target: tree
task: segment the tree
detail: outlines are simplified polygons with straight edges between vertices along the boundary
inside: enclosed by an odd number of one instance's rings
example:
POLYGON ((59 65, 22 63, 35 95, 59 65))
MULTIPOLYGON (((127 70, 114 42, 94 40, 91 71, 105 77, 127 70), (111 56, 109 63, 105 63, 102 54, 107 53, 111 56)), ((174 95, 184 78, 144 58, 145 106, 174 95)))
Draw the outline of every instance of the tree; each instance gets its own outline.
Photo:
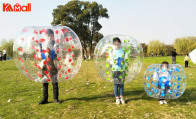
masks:
POLYGON ((4 47, 6 50, 7 57, 13 57, 13 47, 14 41, 15 40, 11 39, 8 41, 5 39, 3 39, 1 43, 1 47, 0 51, 2 51, 4 47))
POLYGON ((159 53, 160 55, 164 48, 164 45, 161 41, 157 40, 153 40, 149 42, 148 45, 147 50, 147 54, 150 55, 151 53, 159 55, 159 53))
POLYGON ((84 50, 83 53, 86 52, 87 54, 87 49, 89 49, 89 55, 91 56, 93 48, 93 44, 98 42, 100 40, 98 40, 93 37, 97 35, 95 34, 100 34, 99 31, 102 27, 98 20, 102 18, 109 18, 109 16, 106 8, 103 8, 103 6, 94 1, 95 2, 83 1, 73 0, 64 5, 60 5, 55 9, 54 9, 52 14, 53 16, 53 20, 51 24, 54 25, 64 25, 69 27, 74 30, 79 37, 84 50))
POLYGON ((196 48, 196 37, 185 37, 181 38, 177 38, 174 43, 174 47, 176 50, 178 54, 183 54, 184 55, 189 53, 194 49, 196 48))
POLYGON ((147 45, 145 43, 141 43, 141 45, 143 49, 144 56, 147 56, 147 45))
POLYGON ((173 50, 174 49, 172 45, 165 45, 163 50, 163 54, 167 56, 171 55, 171 53, 173 50))

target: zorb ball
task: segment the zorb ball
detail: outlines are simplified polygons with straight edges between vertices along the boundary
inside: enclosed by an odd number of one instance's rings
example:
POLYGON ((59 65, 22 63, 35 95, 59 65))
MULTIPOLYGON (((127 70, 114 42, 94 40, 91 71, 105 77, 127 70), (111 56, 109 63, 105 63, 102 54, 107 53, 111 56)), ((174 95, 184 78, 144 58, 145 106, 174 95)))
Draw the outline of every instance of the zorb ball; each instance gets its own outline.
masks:
POLYGON ((178 98, 185 92, 186 86, 186 77, 185 72, 181 66, 177 64, 171 64, 167 65, 167 68, 162 68, 162 64, 152 64, 154 65, 150 65, 146 70, 144 76, 144 89, 147 95, 154 98, 167 99, 174 99, 178 98))
POLYGON ((23 29, 20 33, 19 38, 15 40, 13 48, 14 55, 14 59, 17 67, 20 71, 24 75, 31 80, 38 82, 42 82, 42 83, 63 81, 68 80, 74 77, 77 73, 80 68, 82 60, 82 47, 80 41, 78 37, 74 31, 68 27, 64 26, 53 26, 49 27, 27 27, 23 29))
POLYGON ((124 83, 128 83, 130 82, 137 76, 141 69, 143 64, 143 50, 139 42, 133 38, 129 36, 123 35, 110 35, 102 38, 98 43, 96 47, 94 52, 95 62, 98 73, 102 78, 103 79, 110 82, 114 82, 114 84, 124 83))

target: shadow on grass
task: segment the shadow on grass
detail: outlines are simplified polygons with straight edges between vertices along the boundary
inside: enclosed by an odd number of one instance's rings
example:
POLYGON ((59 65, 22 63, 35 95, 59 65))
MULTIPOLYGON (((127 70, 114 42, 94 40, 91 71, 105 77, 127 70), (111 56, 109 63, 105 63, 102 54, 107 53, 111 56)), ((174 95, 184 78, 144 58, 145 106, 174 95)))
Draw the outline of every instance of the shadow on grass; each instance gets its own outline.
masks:
MULTIPOLYGON (((131 102, 129 101, 142 100, 155 101, 159 99, 152 98, 148 96, 147 95, 144 91, 145 90, 133 90, 131 91, 125 91, 124 94, 126 101, 126 103, 131 102)), ((170 103, 174 102, 181 105, 187 105, 187 102, 194 101, 196 101, 196 93, 192 93, 195 92, 196 92, 196 89, 192 89, 188 88, 190 89, 186 89, 185 93, 180 97, 181 98, 169 100, 170 103)), ((75 97, 66 99, 60 101, 61 103, 64 102, 71 100, 78 100, 91 101, 99 99, 101 99, 101 101, 103 101, 107 99, 115 99, 115 97, 113 93, 111 93, 112 91, 108 92, 106 92, 101 95, 96 95, 85 97, 77 97, 79 98, 75 97)))
MULTIPOLYGON (((101 95, 95 95, 86 97, 76 98, 70 98, 63 100, 60 101, 63 102, 71 100, 81 100, 90 101, 98 99, 104 100, 107 99, 115 99, 114 93, 111 91, 110 92, 106 92, 101 95)), ((135 97, 136 96, 139 98, 131 98, 125 101, 127 102, 131 100, 135 100, 144 99, 149 100, 153 99, 149 97, 145 94, 144 90, 135 90, 131 91, 125 91, 124 93, 125 97, 131 96, 135 97)))
POLYGON ((188 102, 191 102, 196 101, 196 89, 192 88, 187 88, 189 89, 186 89, 184 94, 179 98, 177 99, 173 99, 169 101, 172 102, 174 103, 174 102, 181 105, 187 105, 188 102))

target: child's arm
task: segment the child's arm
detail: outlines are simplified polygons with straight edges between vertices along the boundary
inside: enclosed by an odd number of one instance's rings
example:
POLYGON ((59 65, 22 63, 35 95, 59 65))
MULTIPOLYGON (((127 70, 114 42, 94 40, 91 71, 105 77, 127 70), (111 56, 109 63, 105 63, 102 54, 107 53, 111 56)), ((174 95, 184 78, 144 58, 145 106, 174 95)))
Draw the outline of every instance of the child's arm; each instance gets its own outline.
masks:
POLYGON ((39 52, 37 52, 37 57, 41 59, 40 63, 39 64, 40 68, 43 69, 44 63, 44 62, 46 58, 45 54, 42 53, 42 44, 39 44, 38 48, 39 50, 39 52))
POLYGON ((56 69, 60 69, 61 68, 60 65, 60 60, 62 59, 60 59, 62 54, 61 53, 59 50, 60 50, 60 46, 59 45, 55 45, 54 49, 51 51, 51 58, 54 62, 54 66, 55 64, 56 69))
POLYGON ((158 81, 159 77, 158 72, 154 72, 153 79, 154 81, 158 81))
POLYGON ((109 50, 108 54, 109 52, 109 58, 108 59, 110 64, 113 65, 114 63, 113 57, 112 50, 109 50))

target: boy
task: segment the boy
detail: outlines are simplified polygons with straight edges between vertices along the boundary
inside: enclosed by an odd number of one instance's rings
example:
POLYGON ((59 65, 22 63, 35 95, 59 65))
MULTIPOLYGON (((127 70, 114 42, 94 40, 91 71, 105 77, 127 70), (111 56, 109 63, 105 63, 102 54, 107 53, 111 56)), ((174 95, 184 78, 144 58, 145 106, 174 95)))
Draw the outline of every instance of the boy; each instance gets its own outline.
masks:
POLYGON ((49 84, 47 80, 49 78, 47 74, 45 73, 48 72, 49 72, 50 75, 52 80, 53 90, 54 101, 55 103, 59 103, 58 96, 59 95, 58 82, 57 78, 58 76, 58 70, 56 64, 55 66, 56 59, 57 61, 56 56, 54 48, 55 40, 54 36, 54 32, 50 29, 48 29, 47 32, 47 36, 49 40, 50 41, 46 44, 47 46, 48 52, 49 50, 48 54, 42 52, 43 51, 42 47, 43 49, 43 44, 40 44, 41 51, 42 53, 40 54, 43 56, 41 56, 44 61, 47 61, 47 65, 43 65, 42 72, 43 88, 43 99, 38 103, 40 104, 44 104, 48 103, 48 86, 49 84), (50 69, 48 69, 48 66, 50 66, 50 69), (46 56, 47 55, 49 56, 46 56))

